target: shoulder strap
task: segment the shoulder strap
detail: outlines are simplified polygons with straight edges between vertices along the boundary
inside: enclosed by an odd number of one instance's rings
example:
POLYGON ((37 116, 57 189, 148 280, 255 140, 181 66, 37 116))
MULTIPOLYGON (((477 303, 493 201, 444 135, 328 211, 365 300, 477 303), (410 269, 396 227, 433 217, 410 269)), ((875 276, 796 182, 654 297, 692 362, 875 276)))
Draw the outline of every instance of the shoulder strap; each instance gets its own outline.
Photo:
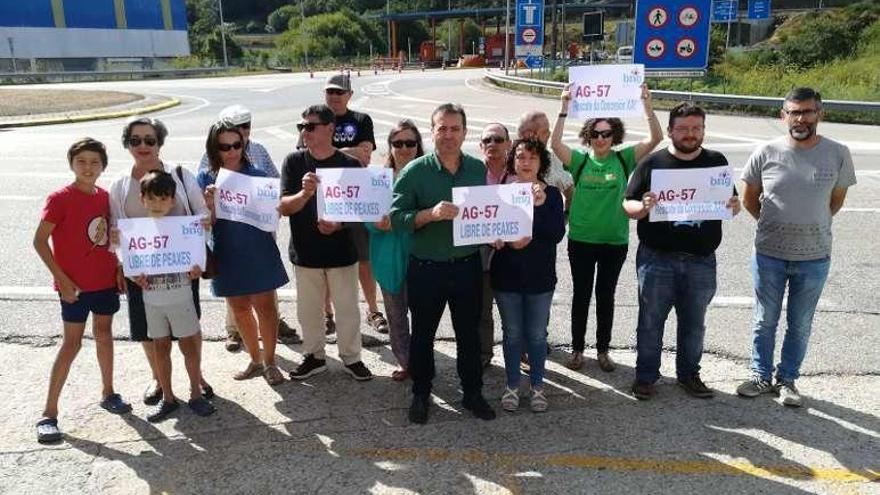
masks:
POLYGON ((175 168, 175 172, 181 183, 184 189, 183 193, 187 200, 187 204, 186 204, 189 215, 192 215, 194 211, 191 203, 189 199, 188 192, 186 189, 186 183, 183 175, 182 166, 178 164, 175 168))
POLYGON ((627 166, 627 164, 622 154, 619 150, 615 150, 615 154, 623 169, 626 177, 629 177, 632 172, 627 166))
POLYGON ((587 164, 588 156, 589 155, 585 153, 581 166, 576 173, 573 183, 575 187, 577 186, 582 173, 587 164))

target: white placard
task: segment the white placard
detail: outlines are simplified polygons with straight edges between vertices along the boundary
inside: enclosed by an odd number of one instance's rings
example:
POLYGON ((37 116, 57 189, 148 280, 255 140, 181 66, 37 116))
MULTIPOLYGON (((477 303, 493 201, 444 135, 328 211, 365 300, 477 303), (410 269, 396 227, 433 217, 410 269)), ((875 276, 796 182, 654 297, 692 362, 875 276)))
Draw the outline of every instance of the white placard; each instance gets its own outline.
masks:
POLYGON ((123 266, 123 272, 126 277, 135 277, 142 274, 149 275, 189 272, 195 264, 204 270, 206 258, 206 243, 205 232, 199 216, 172 216, 159 218, 137 218, 119 219, 117 225, 120 235, 120 256, 123 266))
POLYGON ((626 65, 594 65, 569 67, 569 80, 572 99, 569 108, 569 116, 573 119, 583 119, 595 117, 616 117, 623 118, 642 115, 644 111, 641 96, 641 86, 644 81, 644 66, 640 64, 628 64, 626 65))
POLYGON ((322 220, 338 222, 376 222, 389 213, 391 205, 393 170, 387 167, 369 166, 364 168, 319 168, 316 172, 320 180, 317 192, 317 217, 322 220))
POLYGON ((534 208, 532 188, 531 183, 513 183, 493 186, 458 187, 452 188, 452 202, 459 207, 459 214, 453 221, 453 241, 455 246, 459 246, 491 243, 499 239, 507 242, 516 241, 526 237, 531 237, 534 208))
POLYGON ((280 200, 280 180, 276 178, 255 177, 221 168, 215 182, 216 190, 214 196, 214 202, 216 218, 245 223, 267 232, 276 232, 278 228, 279 214, 277 210, 280 200))
POLYGON ((651 191, 657 195, 657 203, 650 211, 649 222, 672 221, 723 220, 732 218, 732 212, 726 206, 733 193, 733 180, 730 166, 686 169, 664 169, 652 170, 651 181, 651 191))

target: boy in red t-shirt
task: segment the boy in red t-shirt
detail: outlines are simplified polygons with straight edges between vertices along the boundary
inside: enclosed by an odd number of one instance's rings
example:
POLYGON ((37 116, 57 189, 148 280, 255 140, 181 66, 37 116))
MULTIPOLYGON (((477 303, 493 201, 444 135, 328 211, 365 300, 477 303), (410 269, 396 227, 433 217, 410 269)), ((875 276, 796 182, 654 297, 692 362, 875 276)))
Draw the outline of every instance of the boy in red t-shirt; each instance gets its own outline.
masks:
POLYGON ((34 248, 53 276, 55 288, 60 296, 64 332, 62 344, 51 371, 45 408, 37 425, 38 442, 43 443, 61 441, 61 433, 57 426, 58 400, 72 363, 80 349, 88 314, 93 313, 93 331, 103 388, 101 406, 113 414, 123 414, 131 411, 131 407, 113 390, 113 341, 111 328, 113 315, 119 310, 119 294, 122 280, 115 254, 109 248, 109 194, 95 184, 107 165, 107 154, 103 143, 90 138, 84 138, 72 144, 68 151, 69 165, 75 176, 73 183, 49 195, 33 242, 34 248))

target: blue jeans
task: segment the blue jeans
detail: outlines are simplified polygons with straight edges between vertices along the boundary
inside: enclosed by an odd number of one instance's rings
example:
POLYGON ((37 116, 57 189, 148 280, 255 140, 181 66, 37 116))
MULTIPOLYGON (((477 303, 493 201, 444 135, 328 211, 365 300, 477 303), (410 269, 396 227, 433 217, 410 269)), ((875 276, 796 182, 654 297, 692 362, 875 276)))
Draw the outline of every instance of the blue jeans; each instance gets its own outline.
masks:
POLYGON ((752 372, 766 380, 770 380, 774 370, 773 361, 776 332, 781 311, 786 284, 789 290, 786 312, 788 326, 783 342, 780 363, 776 369, 776 378, 782 381, 795 381, 799 376, 800 368, 806 353, 816 307, 825 284, 830 266, 830 258, 806 261, 788 261, 755 253, 752 260, 752 271, 756 299, 752 340, 752 372))
POLYGON ((540 388, 543 383, 547 345, 547 329, 553 294, 553 290, 538 294, 528 294, 516 292, 495 291, 495 296, 502 322, 503 338, 503 350, 508 388, 518 389, 520 381, 520 356, 523 349, 527 350, 530 367, 530 380, 533 388, 540 388))
POLYGON ((637 333, 637 350, 636 381, 643 383, 654 383, 659 379, 662 349, 662 341, 665 323, 671 309, 675 307, 677 319, 676 375, 681 380, 699 372, 703 346, 705 313, 716 291, 716 259, 714 253, 707 256, 699 256, 682 253, 670 253, 654 250, 641 244, 638 249, 636 262, 639 287, 639 311, 637 333))

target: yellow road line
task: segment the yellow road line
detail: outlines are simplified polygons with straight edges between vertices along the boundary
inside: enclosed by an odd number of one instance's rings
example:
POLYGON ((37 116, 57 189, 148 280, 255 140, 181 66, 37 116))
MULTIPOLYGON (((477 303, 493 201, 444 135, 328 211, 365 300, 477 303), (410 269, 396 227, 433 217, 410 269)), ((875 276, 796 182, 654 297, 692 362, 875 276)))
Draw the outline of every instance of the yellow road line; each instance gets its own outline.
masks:
POLYGON ((880 470, 866 469, 857 471, 845 468, 833 468, 780 465, 757 465, 741 461, 673 460, 604 457, 572 454, 530 455, 522 454, 497 454, 468 450, 402 448, 398 449, 352 449, 345 452, 353 456, 375 459, 406 461, 453 461, 471 464, 498 464, 508 467, 515 465, 531 466, 539 464, 551 467, 567 467, 625 472, 645 472, 659 474, 746 476, 765 478, 780 477, 803 481, 816 481, 846 483, 859 483, 880 482, 880 470))

